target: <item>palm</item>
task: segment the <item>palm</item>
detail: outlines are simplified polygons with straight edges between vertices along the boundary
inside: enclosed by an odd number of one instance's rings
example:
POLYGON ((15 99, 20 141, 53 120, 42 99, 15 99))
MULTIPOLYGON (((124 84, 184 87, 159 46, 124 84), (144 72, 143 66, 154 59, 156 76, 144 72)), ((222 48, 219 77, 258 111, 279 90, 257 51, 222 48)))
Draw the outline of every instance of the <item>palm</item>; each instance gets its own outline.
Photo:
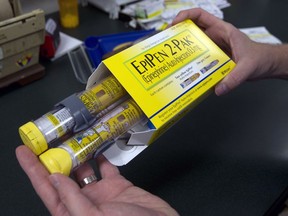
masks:
MULTIPOLYGON (((108 215, 114 212, 119 214, 119 209, 122 209, 122 215, 133 215, 132 211, 136 215, 155 215, 166 212, 167 216, 171 211, 171 207, 167 203, 155 196, 145 191, 140 188, 134 186, 122 176, 119 175, 109 179, 100 180, 97 184, 91 185, 90 188, 86 186, 82 190, 85 195, 91 199, 94 203, 98 205, 101 210, 108 215)), ((175 213, 169 215, 177 215, 175 213)))
MULTIPOLYGON (((99 159, 99 165, 102 178, 100 181, 92 183, 82 188, 81 188, 70 178, 59 174, 51 175, 46 170, 39 161, 37 157, 25 146, 19 146, 16 151, 17 158, 21 166, 28 176, 34 188, 52 215, 119 215, 178 215, 166 202, 155 196, 135 186, 121 175, 116 167, 112 165, 103 157, 99 159)), ((76 180, 83 179, 83 176, 87 176, 87 172, 91 172, 91 168, 86 165, 75 171, 75 176, 76 180)))

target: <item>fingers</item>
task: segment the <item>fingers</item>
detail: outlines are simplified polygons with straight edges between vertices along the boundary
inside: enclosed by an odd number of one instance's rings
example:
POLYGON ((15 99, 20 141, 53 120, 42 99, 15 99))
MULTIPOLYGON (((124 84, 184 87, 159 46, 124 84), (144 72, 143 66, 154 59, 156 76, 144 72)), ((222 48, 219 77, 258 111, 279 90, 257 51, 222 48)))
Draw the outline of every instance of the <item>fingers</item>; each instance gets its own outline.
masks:
POLYGON ((17 147, 16 152, 16 156, 19 162, 19 163, 24 171, 28 176, 33 186, 37 193, 44 203, 50 212, 53 212, 56 208, 58 204, 59 199, 58 195, 53 187, 50 183, 48 179, 49 174, 48 172, 42 165, 32 151, 22 144, 21 146, 17 147))
POLYGON ((79 183, 81 187, 83 187, 87 185, 87 184, 92 185, 96 183, 97 181, 94 170, 93 169, 89 163, 84 163, 83 165, 74 171, 75 180, 79 183), (91 177, 93 177, 93 182, 91 178, 91 177), (86 180, 87 178, 87 182, 86 180))
POLYGON ((120 175, 118 168, 110 163, 103 155, 101 155, 97 157, 97 160, 96 158, 99 167, 102 178, 107 178, 115 176, 120 175))
POLYGON ((202 9, 198 8, 191 9, 182 11, 177 15, 173 21, 173 25, 186 19, 190 19, 194 21, 199 27, 203 29, 206 34, 228 55, 232 57, 237 64, 237 66, 215 87, 215 91, 216 95, 222 95, 227 93, 234 89, 246 80, 252 76, 255 71, 255 62, 251 64, 251 57, 253 57, 251 46, 251 40, 247 36, 242 33, 235 27, 231 24, 224 21, 207 12, 202 9))
POLYGON ((49 174, 47 170, 42 166, 38 159, 30 149, 23 145, 22 145, 16 148, 16 156, 18 160, 20 165, 28 176, 32 181, 32 183, 39 184, 39 182, 35 180, 40 180, 43 178, 47 177, 49 174), (33 175, 37 173, 39 175, 33 175), (37 177, 37 179, 33 178, 36 177, 37 177))
MULTIPOLYGON (((117 167, 111 164, 103 155, 99 155, 95 160, 95 161, 98 165, 101 177, 104 178, 108 178, 120 175, 120 173, 117 167)), ((79 182, 83 180, 85 178, 94 174, 94 171, 92 167, 89 163, 84 163, 82 166, 75 170, 74 174, 77 182, 79 182)))
MULTIPOLYGON (((235 29, 233 26, 221 20, 213 15, 202 9, 198 8, 193 8, 195 9, 190 9, 182 11, 176 16, 172 23, 175 24, 184 20, 189 19, 193 20, 196 24, 203 29, 205 33, 229 55, 232 54, 230 41, 229 37, 235 29)), ((222 95, 227 93, 234 88, 240 84, 243 80, 241 73, 239 75, 239 71, 241 68, 241 66, 238 66, 239 69, 236 68, 228 75, 215 87, 215 91, 216 95, 222 95)))
POLYGON ((195 22, 196 25, 201 29, 224 51, 229 55, 231 54, 230 45, 229 35, 231 35, 231 32, 235 31, 236 29, 234 26, 218 18, 204 10, 200 8, 194 8, 192 9, 184 10, 178 13, 178 14, 174 19, 172 23, 173 25, 187 19, 190 19, 195 22))
POLYGON ((217 22, 221 21, 220 19, 211 14, 204 10, 200 8, 192 8, 194 9, 190 9, 184 10, 179 12, 175 18, 173 20, 172 25, 176 24, 187 19, 191 19, 193 21, 199 26, 205 28, 213 26, 217 22))
POLYGON ((203 10, 199 9, 195 8, 196 9, 189 9, 180 11, 173 20, 172 23, 172 25, 174 25, 178 23, 187 19, 190 19, 194 21, 198 20, 201 15, 202 11, 203 10))
MULTIPOLYGON (((95 172, 92 167, 89 163, 84 163, 83 165, 74 171, 75 180, 79 183, 82 188, 83 186, 84 192, 91 185, 97 183, 97 179, 93 179, 93 181, 89 178, 91 177, 95 178, 95 172), (82 181, 86 179, 90 182, 87 186, 87 181, 86 183, 82 181)), ((100 174, 102 179, 114 177, 120 175, 120 173, 117 167, 111 164, 103 155, 99 155, 95 160, 97 161, 95 161, 98 165, 100 174)))
POLYGON ((215 86, 215 93, 218 97, 219 96, 226 94, 237 87, 241 84, 246 80, 247 80, 251 73, 255 70, 254 67, 250 67, 248 63, 248 61, 239 61, 237 65, 221 82, 215 86))
POLYGON ((65 206, 70 215, 97 215, 98 210, 96 206, 84 195, 78 185, 73 180, 68 177, 61 174, 54 174, 49 176, 49 179, 51 183, 54 187, 57 192, 58 192, 60 199, 65 206))

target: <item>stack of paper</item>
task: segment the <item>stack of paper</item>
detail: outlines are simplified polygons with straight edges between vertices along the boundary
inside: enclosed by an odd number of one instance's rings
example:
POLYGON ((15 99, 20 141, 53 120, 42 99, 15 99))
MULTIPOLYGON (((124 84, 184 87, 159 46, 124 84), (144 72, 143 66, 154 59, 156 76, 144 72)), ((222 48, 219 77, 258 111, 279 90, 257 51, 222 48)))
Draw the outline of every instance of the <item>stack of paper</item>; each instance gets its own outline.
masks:
POLYGON ((261 43, 277 44, 281 44, 282 43, 281 40, 280 40, 269 32, 266 28, 266 27, 261 26, 261 27, 246 28, 238 29, 247 35, 251 40, 261 43))
POLYGON ((223 12, 220 10, 231 5, 225 0, 161 0, 157 0, 158 4, 164 4, 161 6, 156 7, 162 9, 161 13, 156 13, 152 14, 147 11, 147 17, 142 17, 144 16, 139 17, 136 12, 139 7, 139 3, 143 8, 143 5, 147 4, 147 9, 151 3, 150 0, 144 0, 139 2, 125 6, 120 12, 127 15, 131 17, 132 21, 130 22, 130 26, 135 27, 139 26, 145 29, 153 29, 160 30, 164 29, 167 25, 171 23, 175 16, 182 10, 194 8, 199 7, 220 18, 223 19, 223 12))

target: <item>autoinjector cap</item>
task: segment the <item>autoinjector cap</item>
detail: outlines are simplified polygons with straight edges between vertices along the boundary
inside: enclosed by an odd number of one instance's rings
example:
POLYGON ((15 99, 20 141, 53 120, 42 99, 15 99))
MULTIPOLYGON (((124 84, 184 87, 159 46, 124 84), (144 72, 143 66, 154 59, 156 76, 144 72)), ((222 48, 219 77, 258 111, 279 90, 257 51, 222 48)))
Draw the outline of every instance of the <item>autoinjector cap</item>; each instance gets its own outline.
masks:
POLYGON ((70 172, 72 168, 72 160, 70 154, 65 150, 61 148, 53 148, 51 149, 50 149, 40 155, 39 158, 41 162, 46 168, 49 172, 51 174, 55 173, 59 173, 69 176, 70 172))
POLYGON ((42 133, 38 128, 33 122, 28 122, 19 128, 19 133, 22 140, 26 146, 34 152, 34 154, 39 155, 48 149, 48 143, 47 143, 45 138, 42 133))

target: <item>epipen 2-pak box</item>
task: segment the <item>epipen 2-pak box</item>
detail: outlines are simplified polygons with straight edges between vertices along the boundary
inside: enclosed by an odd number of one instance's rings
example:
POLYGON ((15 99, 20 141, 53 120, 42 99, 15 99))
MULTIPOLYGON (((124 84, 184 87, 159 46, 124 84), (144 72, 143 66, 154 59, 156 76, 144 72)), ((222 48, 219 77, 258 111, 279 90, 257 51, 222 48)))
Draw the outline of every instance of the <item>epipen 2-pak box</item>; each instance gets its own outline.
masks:
POLYGON ((139 125, 129 132, 131 136, 127 142, 121 144, 121 139, 115 144, 103 153, 114 165, 122 165, 126 164, 174 124, 205 97, 212 88, 217 83, 234 68, 235 64, 229 56, 228 56, 190 20, 186 20, 159 33, 150 37, 103 61, 97 68, 88 80, 87 87, 88 88, 109 74, 112 73, 124 87, 128 93, 136 102, 145 114, 148 120, 147 124, 139 125))

